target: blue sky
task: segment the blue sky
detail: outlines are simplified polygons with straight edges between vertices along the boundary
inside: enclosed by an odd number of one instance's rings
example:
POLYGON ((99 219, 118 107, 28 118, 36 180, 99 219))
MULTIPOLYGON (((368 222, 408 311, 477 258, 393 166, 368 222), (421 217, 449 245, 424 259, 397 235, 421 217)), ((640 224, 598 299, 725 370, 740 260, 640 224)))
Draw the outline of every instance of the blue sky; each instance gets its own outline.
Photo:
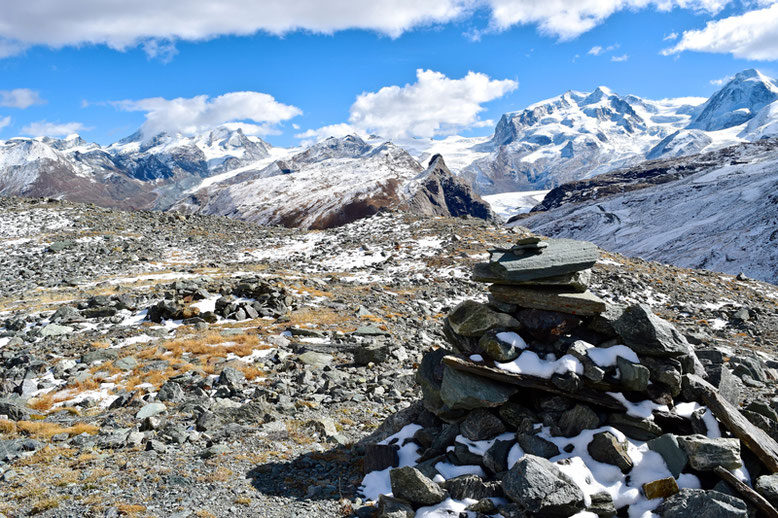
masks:
MULTIPOLYGON (((113 33, 105 27, 105 15, 72 35, 55 20, 35 20, 30 12, 14 13, 19 19, 0 25, 0 134, 0 138, 48 133, 58 137, 75 130, 86 139, 107 145, 141 128, 194 132, 231 120, 245 120, 249 129, 275 145, 287 146, 340 131, 380 132, 389 136, 439 137, 455 132, 466 135, 488 135, 501 114, 572 89, 586 91, 603 84, 620 93, 655 98, 710 95, 717 87, 712 81, 755 67, 776 78, 778 53, 777 28, 769 25, 778 15, 778 5, 768 1, 685 0, 670 10, 653 4, 641 9, 630 8, 637 0, 607 1, 625 6, 609 10, 592 1, 547 0, 575 11, 578 5, 593 4, 588 12, 569 12, 560 20, 556 11, 520 13, 529 0, 501 0, 454 12, 458 0, 429 0, 433 14, 413 13, 386 28, 379 10, 373 18, 362 19, 357 14, 335 27, 329 13, 278 13, 280 3, 273 2, 279 26, 263 27, 264 22, 197 32, 198 20, 184 20, 172 33, 167 29, 134 33, 138 13, 110 12, 111 20, 127 21, 113 33), (742 29, 757 41, 743 43, 742 29), (500 3, 514 10, 496 15, 500 3), (436 75, 417 76, 417 70, 435 71, 436 75), (253 92, 238 98, 232 92, 253 92)), ((336 8, 352 9, 348 0, 340 0, 336 8)), ((51 0, 28 0, 44 4, 51 0)))

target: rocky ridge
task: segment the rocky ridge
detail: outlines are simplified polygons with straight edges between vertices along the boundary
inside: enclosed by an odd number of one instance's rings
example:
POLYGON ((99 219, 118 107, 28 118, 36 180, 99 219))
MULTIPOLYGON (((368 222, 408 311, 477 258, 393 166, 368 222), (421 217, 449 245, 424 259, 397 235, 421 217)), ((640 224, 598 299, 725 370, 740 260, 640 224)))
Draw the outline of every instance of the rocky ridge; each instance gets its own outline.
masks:
MULTIPOLYGON (((5 495, 0 511, 12 516, 200 516, 327 517, 375 512, 357 492, 368 464, 368 441, 364 441, 382 419, 418 404, 415 369, 429 348, 449 348, 441 321, 464 299, 487 303, 482 285, 471 280, 473 266, 488 259, 484 250, 500 248, 530 234, 522 228, 508 229, 474 218, 419 218, 390 210, 336 229, 317 231, 263 227, 220 217, 117 211, 55 200, 4 198, 0 204, 0 348, 0 473, 5 495)), ((654 312, 673 322, 689 341, 722 351, 744 396, 743 406, 771 399, 778 292, 770 284, 702 271, 692 271, 604 253, 591 269, 591 279, 571 280, 571 287, 587 282, 590 292, 609 304, 647 303, 654 312)), ((771 426, 771 416, 759 426, 771 426)))

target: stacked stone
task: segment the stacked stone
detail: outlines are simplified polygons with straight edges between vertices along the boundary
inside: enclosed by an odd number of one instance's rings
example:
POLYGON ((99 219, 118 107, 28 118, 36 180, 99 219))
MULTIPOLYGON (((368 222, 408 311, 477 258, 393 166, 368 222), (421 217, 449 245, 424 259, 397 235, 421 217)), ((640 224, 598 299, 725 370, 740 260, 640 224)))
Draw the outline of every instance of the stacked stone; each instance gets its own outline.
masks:
POLYGON ((729 369, 717 363, 709 373, 683 335, 671 324, 653 314, 647 305, 620 307, 606 303, 588 290, 591 268, 599 257, 594 244, 569 240, 527 238, 508 248, 491 250, 491 261, 476 266, 473 279, 491 284, 488 304, 468 300, 455 307, 444 321, 444 333, 452 348, 427 352, 416 374, 423 393, 423 403, 390 421, 394 432, 402 425, 418 424, 412 436, 382 434, 380 443, 366 447, 366 472, 388 469, 393 497, 380 496, 378 517, 412 517, 423 507, 425 517, 431 507, 452 500, 467 503, 467 516, 564 517, 586 512, 602 517, 637 515, 628 508, 633 504, 666 517, 729 516, 745 518, 756 509, 772 517, 778 515, 766 498, 774 498, 778 468, 778 443, 746 419, 737 408, 740 396, 729 369), (623 486, 633 492, 586 488, 569 473, 577 461, 594 471, 610 464, 623 474, 623 486), (660 477, 646 479, 647 467, 639 464, 652 455, 660 477), (413 464, 400 466, 401 457, 407 460, 409 448, 419 456, 413 464), (737 473, 748 482, 744 485, 730 472, 748 466, 737 473), (716 387, 702 378, 714 379, 716 387))

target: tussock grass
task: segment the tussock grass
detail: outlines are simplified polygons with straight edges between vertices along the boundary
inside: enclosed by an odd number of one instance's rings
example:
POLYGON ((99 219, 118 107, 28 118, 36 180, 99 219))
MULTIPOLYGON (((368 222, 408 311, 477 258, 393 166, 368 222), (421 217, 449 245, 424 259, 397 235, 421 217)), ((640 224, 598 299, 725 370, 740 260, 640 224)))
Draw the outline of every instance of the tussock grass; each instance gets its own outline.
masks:
POLYGON ((71 437, 85 433, 92 435, 96 434, 99 430, 98 426, 85 423, 78 423, 72 426, 67 427, 54 423, 40 421, 36 422, 28 421, 13 421, 0 419, 0 432, 9 435, 24 435, 34 438, 49 439, 55 435, 66 433, 71 437))

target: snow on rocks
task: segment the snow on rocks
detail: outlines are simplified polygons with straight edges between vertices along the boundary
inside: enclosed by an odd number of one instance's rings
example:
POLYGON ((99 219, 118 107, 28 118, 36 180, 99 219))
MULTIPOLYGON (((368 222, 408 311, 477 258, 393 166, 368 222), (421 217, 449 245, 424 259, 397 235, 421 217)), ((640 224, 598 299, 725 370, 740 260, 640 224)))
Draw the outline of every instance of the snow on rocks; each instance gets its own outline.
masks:
MULTIPOLYGON (((379 517, 391 517, 385 498, 405 510, 403 516, 443 516, 452 509, 466 510, 469 516, 603 517, 621 515, 633 517, 683 516, 684 505, 720 513, 745 509, 744 496, 731 489, 727 495, 701 492, 724 484, 713 472, 718 465, 732 471, 733 476, 752 485, 743 450, 750 449, 771 470, 766 454, 744 438, 745 419, 735 407, 723 407, 715 397, 699 395, 716 389, 697 380, 695 373, 711 366, 706 352, 704 366, 692 347, 674 326, 640 305, 582 313, 563 304, 553 308, 532 306, 533 297, 522 298, 524 305, 492 296, 487 304, 466 300, 451 310, 443 325, 449 348, 428 351, 418 369, 417 380, 423 391, 423 410, 390 441, 402 439, 402 457, 364 476, 362 494, 370 500, 379 500, 379 517)), ((504 261, 504 254, 531 255, 527 272, 513 264, 503 270, 477 266, 475 278, 492 282, 524 282, 523 290, 549 290, 548 284, 532 285, 533 277, 547 281, 549 271, 540 258, 549 247, 540 240, 524 240, 491 260, 504 261)), ((568 275, 593 264, 597 258, 587 256, 590 245, 567 242, 563 260, 551 261, 558 285, 555 293, 571 292, 568 275)), ((754 413, 774 411, 753 404, 754 413)), ((748 460, 750 469, 760 470, 759 463, 748 460)), ((367 450, 366 466, 375 453, 367 450)))

